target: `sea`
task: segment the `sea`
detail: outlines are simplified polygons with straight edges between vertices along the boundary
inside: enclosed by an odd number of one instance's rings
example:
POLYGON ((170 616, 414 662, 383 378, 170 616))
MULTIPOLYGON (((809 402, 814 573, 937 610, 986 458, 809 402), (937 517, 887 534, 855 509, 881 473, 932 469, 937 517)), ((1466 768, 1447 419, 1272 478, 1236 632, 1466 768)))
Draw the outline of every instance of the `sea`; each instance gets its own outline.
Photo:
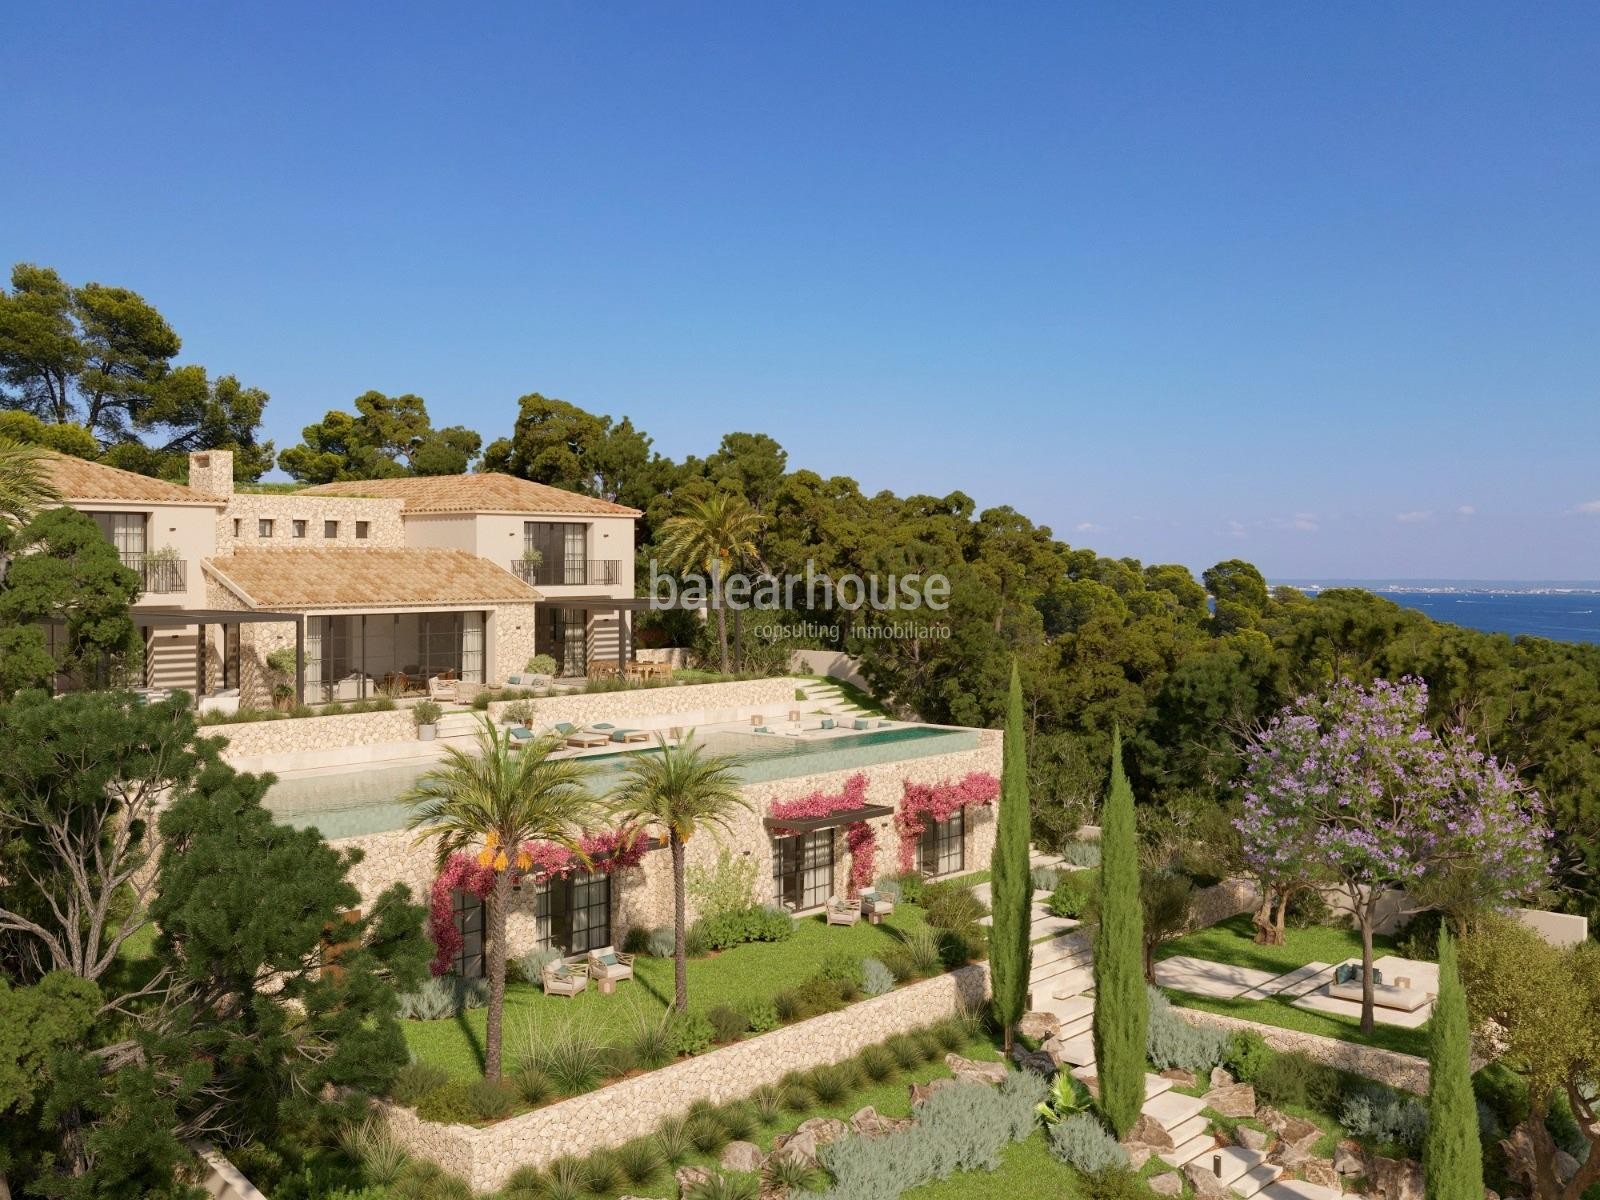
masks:
POLYGON ((1600 643, 1600 581, 1550 581, 1528 582, 1450 580, 1278 580, 1313 595, 1324 588, 1359 587, 1440 620, 1483 631, 1519 636, 1534 636, 1563 641, 1600 643))

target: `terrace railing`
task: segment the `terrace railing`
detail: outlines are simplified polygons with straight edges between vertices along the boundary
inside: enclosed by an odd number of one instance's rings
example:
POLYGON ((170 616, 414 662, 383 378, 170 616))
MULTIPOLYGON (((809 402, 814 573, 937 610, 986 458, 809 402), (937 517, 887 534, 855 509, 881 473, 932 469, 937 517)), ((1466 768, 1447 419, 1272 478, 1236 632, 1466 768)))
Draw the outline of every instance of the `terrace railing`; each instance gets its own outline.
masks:
POLYGON ((187 591, 187 560, 144 552, 120 551, 119 556, 124 565, 135 571, 139 575, 142 594, 173 594, 187 591))
POLYGON ((565 585, 594 586, 616 585, 621 580, 621 560, 591 560, 580 563, 532 563, 522 559, 513 559, 510 564, 511 571, 525 582, 535 586, 561 586, 565 585))

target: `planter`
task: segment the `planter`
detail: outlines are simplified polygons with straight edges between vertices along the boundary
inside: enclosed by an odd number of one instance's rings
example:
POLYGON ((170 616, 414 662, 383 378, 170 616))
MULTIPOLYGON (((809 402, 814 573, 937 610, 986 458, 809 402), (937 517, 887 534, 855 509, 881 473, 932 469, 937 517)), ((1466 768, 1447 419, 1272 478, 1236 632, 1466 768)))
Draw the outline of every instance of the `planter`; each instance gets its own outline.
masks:
POLYGON ((437 726, 430 724, 416 726, 419 740, 423 741, 430 742, 435 740, 437 726))

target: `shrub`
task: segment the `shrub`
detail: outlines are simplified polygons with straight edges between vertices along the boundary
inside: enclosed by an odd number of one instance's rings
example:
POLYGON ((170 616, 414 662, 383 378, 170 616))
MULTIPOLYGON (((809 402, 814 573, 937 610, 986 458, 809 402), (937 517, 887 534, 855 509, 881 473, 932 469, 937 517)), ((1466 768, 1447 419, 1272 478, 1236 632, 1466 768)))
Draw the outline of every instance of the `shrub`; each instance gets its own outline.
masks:
POLYGON ((923 900, 925 882, 920 873, 913 871, 901 873, 892 877, 892 882, 898 887, 900 899, 910 904, 921 904, 923 900))
POLYGON ((483 1079, 468 1084, 466 1092, 466 1100, 477 1121, 486 1122, 499 1120, 509 1115, 516 1107, 517 1094, 500 1082, 483 1079))
POLYGON ((525 1033, 521 1069, 536 1069, 546 1076, 562 1094, 575 1095, 592 1090, 604 1076, 608 1048, 591 1024, 569 1016, 560 1020, 530 1020, 525 1033))
POLYGON ((682 1191, 683 1200, 759 1200, 759 1182, 755 1176, 713 1172, 709 1177, 682 1191))
POLYGON ((501 710, 501 720, 503 724, 531 727, 536 723, 537 711, 535 707, 530 701, 518 700, 508 704, 501 710))
POLYGON ((718 950, 749 942, 772 942, 783 941, 793 935, 795 927, 793 917, 783 910, 770 906, 752 906, 720 912, 700 919, 690 928, 697 940, 709 950, 718 950))
POLYGON ((390 1084, 388 1093, 390 1098, 400 1105, 413 1106, 424 1095, 448 1082, 450 1077, 444 1069, 428 1063, 411 1063, 400 1068, 395 1074, 390 1084))
POLYGON ((802 1014, 798 1019, 836 1011, 845 1006, 846 1001, 845 986, 837 981, 825 978, 819 975, 811 978, 794 990, 799 999, 802 1014))
POLYGON ((884 876, 875 881, 873 888, 881 898, 893 902, 898 902, 901 898, 902 889, 900 879, 894 876, 884 876))
POLYGON ((880 996, 893 990, 896 981, 893 973, 880 959, 868 957, 861 963, 862 977, 861 990, 868 997, 880 996))
POLYGON ((730 1042, 742 1036, 749 1028, 748 1018, 739 1010, 727 1005, 720 1005, 711 1009, 707 1015, 713 1030, 714 1040, 719 1043, 730 1042))
POLYGON ((649 931, 647 938, 647 952, 650 956, 658 958, 672 958, 675 948, 675 934, 673 929, 669 927, 660 927, 649 931))
POLYGON ((487 711, 493 698, 493 693, 487 689, 482 689, 475 694, 471 702, 471 707, 474 711, 481 712, 487 711))
POLYGON ((1339 1110, 1338 1121, 1350 1135, 1376 1145, 1397 1144, 1414 1156, 1420 1153, 1428 1126, 1428 1112, 1426 1104, 1415 1097, 1402 1095, 1390 1089, 1373 1084, 1347 1095, 1339 1110))
POLYGON ((975 925, 988 913, 988 909, 973 893, 970 887, 953 880, 925 884, 922 903, 926 911, 927 923, 937 929, 962 930, 975 925))
POLYGON ((753 1136, 762 1123, 752 1103, 747 1100, 731 1102, 719 1110, 717 1115, 731 1140, 747 1140, 753 1136))
POLYGON ((756 1034, 765 1033, 777 1028, 782 1024, 782 1020, 773 1001, 758 998, 745 1001, 741 1007, 744 1018, 749 1029, 756 1034))
POLYGON ((404 1019, 436 1020, 455 1016, 466 1010, 483 1007, 487 1002, 489 981, 484 978, 465 980, 457 976, 428 977, 415 992, 400 994, 397 998, 397 1015, 404 1019))
POLYGON ((615 1153, 608 1149, 600 1149, 593 1152, 584 1163, 585 1173, 585 1185, 590 1193, 597 1196, 604 1196, 620 1188, 626 1182, 626 1177, 615 1153))
POLYGON ((643 927, 635 926, 629 928, 623 940, 623 950, 627 953, 637 955, 648 955, 650 951, 649 947, 650 931, 643 927))
POLYGON ((475 1110, 467 1094, 467 1086, 463 1081, 451 1080, 420 1097, 415 1106, 416 1114, 423 1120, 439 1123, 468 1123, 476 1119, 475 1110))
POLYGON ((944 930, 940 939, 940 968, 953 970, 971 962, 984 960, 988 955, 988 931, 984 926, 970 925, 960 929, 944 930))
POLYGON ((1400 932, 1397 943, 1397 954, 1405 958, 1429 961, 1437 960, 1439 953, 1439 934, 1443 921, 1443 915, 1437 909, 1415 915, 1400 932))
POLYGON ((1098 842, 1086 841, 1069 841, 1062 847, 1060 857, 1067 866, 1081 868, 1097 868, 1101 861, 1101 848, 1098 842))
POLYGON ((690 865, 686 871, 686 893, 697 912, 704 916, 714 916, 755 907, 755 891, 759 870, 755 857, 734 856, 730 848, 721 846, 714 866, 690 865))
POLYGON ((1309 1106, 1325 1112, 1334 1111, 1338 1105, 1343 1083, 1337 1071, 1299 1053, 1281 1053, 1274 1056, 1253 1082, 1258 1096, 1275 1105, 1309 1106))
POLYGON ((1050 1126, 1047 1136, 1051 1152, 1059 1159, 1087 1175, 1094 1175, 1113 1170, 1127 1170, 1131 1164, 1128 1153, 1094 1116, 1088 1113, 1078 1113, 1050 1126))
POLYGON ((529 673, 537 675, 554 677, 557 673, 558 665, 555 659, 547 654, 536 654, 529 659, 525 665, 525 670, 529 673))
POLYGON ((1033 890, 1038 891, 1053 892, 1057 886, 1062 874, 1058 869, 1050 867, 1036 867, 1030 871, 1030 883, 1033 890))
POLYGON ((1053 916, 1075 919, 1082 919, 1088 912, 1094 901, 1095 890, 1098 884, 1098 871, 1077 871, 1062 875, 1046 906, 1053 916))
POLYGON ((1203 1074, 1223 1061, 1231 1047, 1232 1035, 1220 1029, 1192 1025, 1180 1018, 1165 995, 1158 988, 1150 987, 1147 1038, 1148 1058, 1158 1068, 1178 1067, 1203 1074))
POLYGON ((727 1144, 730 1139, 728 1132, 715 1112, 703 1112, 690 1117, 686 1129, 688 1138, 695 1150, 703 1154, 714 1154, 727 1144))
POLYGON ((660 1172, 663 1164, 658 1146, 650 1138, 638 1138, 623 1145, 616 1152, 617 1161, 628 1183, 636 1187, 646 1187, 660 1172))
POLYGON ((1232 1037, 1223 1061, 1228 1070, 1241 1082, 1255 1082, 1275 1055, 1258 1032, 1249 1029, 1236 1032, 1232 1037))
POLYGON ((1088 1200, 1149 1200, 1153 1194, 1144 1178, 1134 1171, 1125 1169, 1112 1169, 1095 1174, 1083 1175, 1082 1188, 1088 1200))
POLYGON ((861 961, 844 951, 836 951, 829 954, 824 960, 818 972, 819 977, 841 984, 841 994, 847 986, 851 993, 860 991, 863 984, 863 967, 861 961))
POLYGON ((669 1167, 676 1167, 690 1156, 693 1147, 688 1135, 687 1121, 682 1118, 670 1118, 659 1125, 652 1136, 652 1140, 657 1152, 664 1164, 669 1167))
POLYGON ((709 1018, 703 1013, 692 1011, 687 1013, 675 1014, 671 1021, 670 1028, 671 1045, 675 1054, 692 1056, 704 1053, 713 1043, 715 1032, 709 1018))
POLYGON ((670 1011, 654 1010, 640 1006, 634 1010, 634 1023, 625 1035, 625 1042, 638 1065, 648 1070, 664 1066, 675 1057, 672 1029, 672 1015, 670 1011))
POLYGON ((624 1042, 605 1046, 601 1053, 602 1073, 603 1077, 614 1078, 625 1076, 639 1065, 637 1058, 630 1045, 624 1042))
POLYGON ((542 986, 544 968, 549 964, 562 958, 560 951, 555 949, 534 949, 526 953, 517 960, 518 970, 523 980, 531 984, 542 986))
POLYGON ((882 1044, 866 1047, 858 1057, 862 1074, 871 1082, 880 1083, 890 1078, 896 1073, 898 1066, 894 1057, 882 1044))
POLYGON ((1303 929, 1340 924, 1345 922, 1336 921, 1335 916, 1325 896, 1313 887, 1298 890, 1291 896, 1285 918, 1286 928, 1303 929))
POLYGON ((419 727, 437 724, 443 714, 443 710, 439 704, 430 700, 424 700, 417 703, 412 710, 414 724, 419 727))
POLYGON ((511 1077, 511 1083, 524 1102, 531 1107, 536 1107, 551 1099, 555 1092, 555 1085, 543 1072, 534 1067, 522 1067, 514 1072, 511 1077))

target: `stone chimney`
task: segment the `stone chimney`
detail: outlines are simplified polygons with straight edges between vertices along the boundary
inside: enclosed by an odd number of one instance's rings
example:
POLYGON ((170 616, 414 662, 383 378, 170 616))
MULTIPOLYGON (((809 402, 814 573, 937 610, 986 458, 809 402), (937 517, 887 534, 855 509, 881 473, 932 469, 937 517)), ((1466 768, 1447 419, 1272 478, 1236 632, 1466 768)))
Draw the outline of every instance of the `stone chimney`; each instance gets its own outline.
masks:
POLYGON ((193 490, 207 497, 229 499, 234 495, 233 451, 214 449, 190 453, 189 458, 189 471, 188 486, 193 490))

